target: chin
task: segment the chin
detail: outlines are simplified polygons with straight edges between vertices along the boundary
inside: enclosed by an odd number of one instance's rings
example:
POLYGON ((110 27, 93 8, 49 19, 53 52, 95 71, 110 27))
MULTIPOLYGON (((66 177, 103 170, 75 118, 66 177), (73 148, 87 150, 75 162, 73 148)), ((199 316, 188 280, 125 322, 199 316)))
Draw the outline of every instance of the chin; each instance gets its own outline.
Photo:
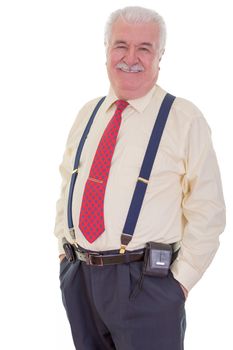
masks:
POLYGON ((143 96, 144 94, 137 89, 118 89, 115 91, 118 98, 126 100, 133 100, 143 96))
POLYGON ((135 85, 129 84, 123 84, 125 85, 120 85, 118 86, 119 90, 126 91, 130 91, 128 92, 133 91, 131 92, 135 91, 140 90, 141 86, 142 85, 136 84, 138 85, 134 84, 135 85))
POLYGON ((127 91, 133 91, 141 89, 142 85, 143 85, 143 81, 141 79, 137 79, 137 77, 136 76, 133 80, 131 79, 125 79, 124 81, 120 80, 116 81, 117 83, 118 84, 114 84, 118 87, 118 89, 127 91))
POLYGON ((149 91, 151 87, 149 88, 144 86, 142 82, 141 83, 137 82, 137 84, 129 84, 128 82, 124 84, 120 84, 116 85, 115 83, 115 89, 114 87, 115 92, 119 98, 130 100, 128 99, 135 99, 143 96, 149 91))

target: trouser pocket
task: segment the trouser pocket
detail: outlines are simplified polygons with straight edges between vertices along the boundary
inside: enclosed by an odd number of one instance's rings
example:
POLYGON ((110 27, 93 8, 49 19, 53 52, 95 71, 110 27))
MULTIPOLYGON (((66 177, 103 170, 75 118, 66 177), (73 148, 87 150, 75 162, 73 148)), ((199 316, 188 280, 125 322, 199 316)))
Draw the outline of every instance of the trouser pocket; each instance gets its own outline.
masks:
POLYGON ((60 263, 59 277, 60 279, 61 280, 63 276, 68 269, 70 264, 68 260, 67 261, 66 256, 60 263))
POLYGON ((169 279, 173 287, 174 292, 178 294, 185 303, 186 299, 186 298, 180 284, 174 277, 171 271, 169 271, 168 279, 169 279))

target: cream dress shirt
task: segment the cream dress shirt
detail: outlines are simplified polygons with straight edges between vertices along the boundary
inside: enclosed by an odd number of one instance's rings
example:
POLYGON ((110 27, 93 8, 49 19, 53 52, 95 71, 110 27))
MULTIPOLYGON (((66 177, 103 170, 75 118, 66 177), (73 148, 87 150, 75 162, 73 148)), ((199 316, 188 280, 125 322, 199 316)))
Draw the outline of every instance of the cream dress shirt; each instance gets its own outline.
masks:
MULTIPOLYGON (((181 247, 177 258, 172 265, 171 269, 174 276, 180 283, 190 290, 201 277, 214 257, 219 245, 219 236, 225 226, 225 208, 219 171, 211 140, 210 130, 201 112, 190 102, 181 98, 176 98, 169 115, 150 177, 142 207, 133 238, 127 247, 128 251, 144 247, 146 242, 153 241, 157 242, 172 243, 180 241, 181 247)), ((120 248, 120 239, 149 138, 162 101, 166 92, 156 84, 144 97, 130 101, 123 113, 116 146, 113 156, 105 194, 104 209, 105 232, 93 243, 88 242, 79 229, 78 222, 84 188, 96 150, 103 132, 114 113, 116 97, 112 88, 98 111, 84 146, 80 162, 80 168, 73 194, 73 205, 72 212, 76 239, 79 245, 87 249, 98 251, 104 251, 120 248)), ((65 152, 60 169, 62 180, 61 196, 57 203, 57 212, 55 230, 59 245, 59 254, 64 253, 62 246, 62 238, 66 237, 72 243, 67 224, 67 203, 70 180, 77 148, 86 125, 99 98, 88 102, 80 111, 69 134, 65 152)))

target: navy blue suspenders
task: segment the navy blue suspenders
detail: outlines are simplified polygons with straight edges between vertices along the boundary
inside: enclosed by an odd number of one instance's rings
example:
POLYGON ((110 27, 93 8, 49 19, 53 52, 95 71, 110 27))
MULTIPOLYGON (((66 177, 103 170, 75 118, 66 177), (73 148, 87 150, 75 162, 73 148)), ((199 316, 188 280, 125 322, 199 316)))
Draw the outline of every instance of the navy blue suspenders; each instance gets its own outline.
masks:
POLYGON ((72 239, 75 239, 75 234, 72 216, 72 210, 73 194, 74 188, 78 173, 79 168, 79 164, 83 147, 95 117, 101 105, 105 99, 105 97, 103 97, 97 104, 87 124, 82 136, 76 153, 74 165, 70 183, 69 193, 68 200, 67 214, 68 226, 70 234, 72 239))
POLYGON ((124 253, 126 247, 131 240, 134 233, 135 228, 140 212, 152 169, 160 142, 167 119, 173 102, 174 102, 175 98, 173 95, 167 93, 164 98, 154 125, 150 138, 143 161, 137 183, 136 184, 134 192, 128 213, 121 237, 121 246, 120 253, 124 253))
MULTIPOLYGON (((169 94, 166 94, 162 103, 153 129, 150 138, 145 154, 139 176, 135 188, 134 192, 121 237, 121 246, 120 253, 124 253, 127 245, 131 241, 140 212, 148 183, 151 172, 156 156, 165 125, 173 102, 175 97, 169 94)), ((103 97, 96 106, 88 122, 79 144, 76 155, 70 185, 68 201, 68 208, 67 212, 68 218, 68 225, 72 239, 75 239, 75 235, 72 217, 72 206, 73 192, 78 173, 78 168, 82 150, 86 139, 94 119, 99 109, 105 98, 103 97)))

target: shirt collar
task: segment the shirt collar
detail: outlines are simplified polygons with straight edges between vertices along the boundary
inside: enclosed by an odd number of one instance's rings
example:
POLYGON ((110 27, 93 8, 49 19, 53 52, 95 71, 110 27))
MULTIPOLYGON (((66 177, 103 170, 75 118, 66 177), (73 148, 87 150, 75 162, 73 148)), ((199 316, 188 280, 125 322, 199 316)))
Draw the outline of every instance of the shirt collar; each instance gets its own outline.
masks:
MULTIPOLYGON (((156 85, 152 87, 152 88, 147 94, 142 97, 138 98, 139 99, 129 100, 127 101, 131 107, 132 107, 140 113, 142 113, 149 103, 151 99, 154 94, 156 89, 156 85)), ((105 110, 107 111, 115 102, 118 98, 115 93, 112 87, 110 86, 109 92, 106 98, 105 103, 105 110)))

